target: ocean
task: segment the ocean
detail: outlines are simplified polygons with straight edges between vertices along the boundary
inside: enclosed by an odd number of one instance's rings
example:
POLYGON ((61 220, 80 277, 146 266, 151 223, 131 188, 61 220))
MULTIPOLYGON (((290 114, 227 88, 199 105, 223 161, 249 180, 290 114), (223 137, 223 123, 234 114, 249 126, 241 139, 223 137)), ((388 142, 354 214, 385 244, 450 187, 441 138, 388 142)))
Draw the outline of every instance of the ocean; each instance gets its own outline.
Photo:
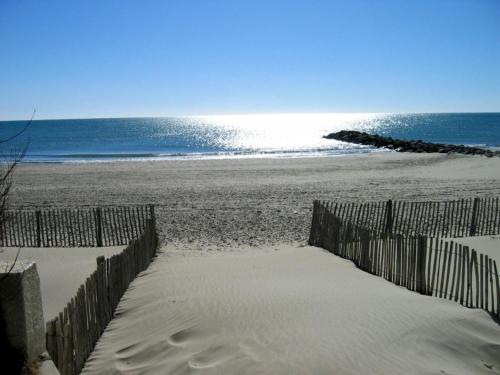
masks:
MULTIPOLYGON (((470 145, 493 148, 500 148, 500 113, 393 114, 327 113, 323 114, 286 114, 171 117, 46 120, 35 120, 24 134, 13 141, 3 145, 2 153, 6 154, 7 149, 21 147, 29 142, 25 162, 57 162, 72 163, 135 160, 197 159, 218 158, 339 156, 356 153, 385 152, 370 147, 323 139, 324 135, 344 129, 357 130, 405 139, 419 139, 432 142, 470 145)), ((0 139, 5 139, 22 129, 26 121, 0 121, 0 139)))

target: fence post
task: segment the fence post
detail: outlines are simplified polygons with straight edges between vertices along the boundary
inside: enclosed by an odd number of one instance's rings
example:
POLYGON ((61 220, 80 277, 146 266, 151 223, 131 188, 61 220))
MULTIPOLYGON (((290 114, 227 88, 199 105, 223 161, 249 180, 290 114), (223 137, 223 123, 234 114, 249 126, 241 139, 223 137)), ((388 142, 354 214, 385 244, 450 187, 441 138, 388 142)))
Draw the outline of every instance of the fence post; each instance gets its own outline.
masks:
POLYGON ((416 284, 416 291, 421 294, 427 294, 426 275, 426 270, 427 246, 427 237, 423 236, 419 236, 418 239, 417 257, 416 284))
POLYGON ((386 218, 385 229, 385 233, 392 233, 393 221, 393 204, 392 200, 388 200, 386 203, 386 218))
POLYGON ((153 225, 156 226, 156 220, 154 206, 153 204, 150 204, 149 207, 151 218, 153 222, 153 225))
POLYGON ((105 258, 104 256, 100 256, 96 258, 96 261, 98 267, 100 264, 105 262, 105 258))
POLYGON ((97 247, 101 247, 103 246, 102 235, 102 226, 101 213, 101 209, 99 206, 95 211, 95 215, 96 233, 96 240, 97 244, 96 245, 97 247))
POLYGON ((472 214, 471 216, 471 220, 469 236, 475 236, 476 232, 477 222, 477 217, 479 206, 480 200, 481 199, 477 197, 475 198, 474 198, 472 214))
POLYGON ((370 235, 368 231, 369 230, 364 229, 360 231, 361 255, 361 260, 360 264, 362 269, 368 272, 370 272, 371 269, 369 256, 370 242, 370 235))
POLYGON ((308 245, 313 246, 315 245, 315 240, 314 242, 317 222, 316 215, 317 217, 317 200, 314 200, 313 203, 312 221, 311 224, 310 233, 308 243, 308 245))
POLYGON ((36 245, 37 247, 41 247, 41 212, 42 211, 38 210, 35 212, 36 218, 36 245))

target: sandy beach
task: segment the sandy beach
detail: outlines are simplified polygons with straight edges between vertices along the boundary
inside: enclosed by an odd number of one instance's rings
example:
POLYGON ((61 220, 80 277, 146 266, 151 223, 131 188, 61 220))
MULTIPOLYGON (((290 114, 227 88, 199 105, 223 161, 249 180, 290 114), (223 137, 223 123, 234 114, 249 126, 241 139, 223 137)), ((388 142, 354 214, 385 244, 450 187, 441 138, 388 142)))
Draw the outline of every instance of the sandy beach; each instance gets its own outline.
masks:
POLYGON ((255 246, 278 243, 302 243, 307 239, 314 199, 324 199, 350 201, 365 201, 395 199, 420 200, 438 200, 479 196, 498 196, 500 192, 500 158, 472 157, 454 155, 385 152, 366 155, 320 158, 306 158, 174 161, 75 164, 22 164, 17 173, 11 201, 13 207, 77 207, 82 205, 129 204, 153 203, 157 205, 158 225, 164 243, 181 244, 183 248, 205 249, 244 245, 255 246))
MULTIPOLYGON (((310 224, 313 199, 363 201, 392 199, 437 200, 478 196, 498 196, 500 192, 500 159, 429 154, 385 153, 329 158, 173 161, 84 164, 25 164, 18 169, 12 199, 13 207, 74 207, 85 205, 153 203, 157 205, 158 227, 164 241, 159 256, 131 285, 119 305, 116 316, 99 341, 84 371, 90 374, 186 374, 194 372, 213 374, 362 374, 366 373, 383 374, 483 374, 500 373, 500 326, 485 311, 465 308, 457 303, 417 294, 357 269, 353 264, 321 249, 305 246, 310 224)), ((462 239, 478 250, 487 243, 489 254, 495 254, 497 238, 462 239)), ((71 270, 73 259, 67 258, 40 269, 49 273, 58 268, 71 270)), ((44 302, 50 303, 56 287, 44 285, 44 302)), ((95 253, 89 250, 87 264, 95 264, 95 253)), ((50 249, 56 259, 63 259, 57 251, 50 249)), ((77 278, 75 273, 65 272, 66 277, 77 278)))

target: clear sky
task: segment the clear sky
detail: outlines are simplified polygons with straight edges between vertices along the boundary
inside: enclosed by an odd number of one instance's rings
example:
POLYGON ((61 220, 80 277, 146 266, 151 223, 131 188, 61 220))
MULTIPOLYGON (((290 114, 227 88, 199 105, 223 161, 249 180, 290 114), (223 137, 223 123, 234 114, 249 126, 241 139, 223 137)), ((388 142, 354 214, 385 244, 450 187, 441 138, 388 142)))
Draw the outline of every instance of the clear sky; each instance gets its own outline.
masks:
POLYGON ((44 1, 0 0, 0 119, 26 119, 36 107, 38 118, 59 118, 209 114, 299 112, 433 112, 500 111, 500 0, 368 0, 364 1, 276 0, 146 0, 44 1))

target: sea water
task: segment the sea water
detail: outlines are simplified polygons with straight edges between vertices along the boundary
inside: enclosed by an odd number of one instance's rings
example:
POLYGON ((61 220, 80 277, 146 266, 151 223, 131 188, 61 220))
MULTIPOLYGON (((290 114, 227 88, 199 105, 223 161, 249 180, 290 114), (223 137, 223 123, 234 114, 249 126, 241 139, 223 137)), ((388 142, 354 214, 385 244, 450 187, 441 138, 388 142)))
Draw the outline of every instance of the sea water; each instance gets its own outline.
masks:
MULTIPOLYGON (((28 143, 26 162, 89 162, 138 160, 271 157, 337 156, 355 153, 381 152, 370 147, 321 138, 329 133, 347 129, 361 131, 404 139, 417 139, 432 142, 470 145, 493 148, 500 148, 500 113, 399 114, 331 113, 319 114, 281 114, 132 118, 49 120, 35 120, 23 134, 7 144, 3 144, 3 154, 9 148, 21 148, 28 143)), ((20 131, 25 126, 26 121, 1 121, 0 126, 0 139, 6 139, 20 131)))

